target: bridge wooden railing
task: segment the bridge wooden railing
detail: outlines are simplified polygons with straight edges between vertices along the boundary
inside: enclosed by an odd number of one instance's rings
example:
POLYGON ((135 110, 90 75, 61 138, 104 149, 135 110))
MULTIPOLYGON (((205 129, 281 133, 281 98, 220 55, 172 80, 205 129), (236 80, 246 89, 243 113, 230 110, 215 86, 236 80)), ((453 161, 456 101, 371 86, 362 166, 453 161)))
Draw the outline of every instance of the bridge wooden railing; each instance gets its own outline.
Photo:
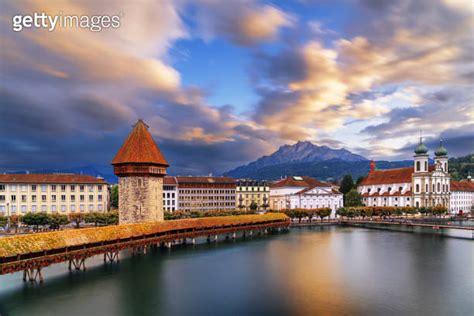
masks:
POLYGON ((283 214, 272 213, 261 215, 245 215, 216 217, 155 222, 70 230, 6 237, 0 238, 0 275, 14 272, 23 271, 23 280, 42 281, 41 269, 55 263, 69 262, 69 269, 85 270, 85 259, 95 255, 104 254, 104 261, 113 261, 118 260, 118 253, 123 249, 142 250, 146 251, 147 247, 152 245, 169 244, 176 240, 196 237, 235 233, 241 231, 265 231, 269 229, 288 227, 290 223, 289 218, 283 214))

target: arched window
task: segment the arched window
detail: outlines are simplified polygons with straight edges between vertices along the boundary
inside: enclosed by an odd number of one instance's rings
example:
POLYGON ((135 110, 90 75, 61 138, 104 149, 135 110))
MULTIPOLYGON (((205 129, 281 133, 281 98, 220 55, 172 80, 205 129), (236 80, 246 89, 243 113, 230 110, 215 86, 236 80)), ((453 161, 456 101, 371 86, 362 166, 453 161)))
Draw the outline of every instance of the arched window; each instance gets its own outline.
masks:
POLYGON ((429 187, 427 183, 426 185, 426 192, 430 191, 429 190, 429 187))
POLYGON ((417 161, 416 164, 416 171, 420 171, 421 165, 420 166, 420 161, 417 161))
POLYGON ((425 171, 428 171, 428 163, 429 162, 425 161, 425 171))
POLYGON ((416 192, 419 192, 420 190, 419 184, 416 184, 416 192))
POLYGON ((441 191, 440 184, 440 183, 437 184, 438 190, 439 193, 441 191))

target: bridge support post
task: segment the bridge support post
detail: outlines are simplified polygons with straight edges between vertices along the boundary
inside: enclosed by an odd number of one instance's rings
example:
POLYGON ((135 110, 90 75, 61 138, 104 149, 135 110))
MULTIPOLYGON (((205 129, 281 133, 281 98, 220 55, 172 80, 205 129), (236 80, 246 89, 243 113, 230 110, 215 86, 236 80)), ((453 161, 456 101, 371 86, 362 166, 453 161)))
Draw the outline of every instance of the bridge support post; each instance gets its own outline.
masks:
POLYGON ((104 253, 104 263, 109 262, 115 262, 113 261, 119 262, 119 251, 114 251, 116 252, 108 252, 104 253))
POLYGON ((42 273, 41 271, 41 267, 37 267, 39 268, 26 268, 23 272, 23 280, 24 282, 28 281, 33 282, 39 281, 41 284, 43 281, 42 273))
POLYGON ((207 238, 207 242, 210 243, 211 239, 210 235, 208 235, 207 238))
POLYGON ((218 240, 218 235, 215 235, 214 238, 214 242, 217 242, 218 240))
POLYGON ((74 266, 75 270, 81 270, 81 268, 84 272, 86 270, 85 263, 85 258, 73 258, 69 260, 69 268, 70 272, 72 270, 72 266, 74 266))

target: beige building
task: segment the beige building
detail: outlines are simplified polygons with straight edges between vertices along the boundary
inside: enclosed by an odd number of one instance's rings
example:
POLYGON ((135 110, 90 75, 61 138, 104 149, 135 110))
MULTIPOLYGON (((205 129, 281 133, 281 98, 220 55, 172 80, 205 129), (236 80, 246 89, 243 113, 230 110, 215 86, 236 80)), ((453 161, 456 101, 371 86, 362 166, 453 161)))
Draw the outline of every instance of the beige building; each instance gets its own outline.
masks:
POLYGON ((268 183, 264 181, 252 180, 247 179, 237 180, 236 187, 236 200, 237 208, 241 210, 250 210, 251 205, 254 203, 257 205, 257 210, 266 210, 269 206, 269 197, 270 189, 268 183))
POLYGON ((77 212, 103 212, 108 210, 109 202, 109 195, 107 183, 104 179, 91 176, 67 174, 0 174, 0 214, 5 215, 22 215, 28 212, 41 212, 67 214, 77 212))
POLYGON ((178 191, 177 195, 178 205, 177 209, 185 211, 202 211, 235 210, 236 206, 235 196, 236 186, 235 180, 229 177, 195 176, 176 176, 175 178, 177 185, 178 191))

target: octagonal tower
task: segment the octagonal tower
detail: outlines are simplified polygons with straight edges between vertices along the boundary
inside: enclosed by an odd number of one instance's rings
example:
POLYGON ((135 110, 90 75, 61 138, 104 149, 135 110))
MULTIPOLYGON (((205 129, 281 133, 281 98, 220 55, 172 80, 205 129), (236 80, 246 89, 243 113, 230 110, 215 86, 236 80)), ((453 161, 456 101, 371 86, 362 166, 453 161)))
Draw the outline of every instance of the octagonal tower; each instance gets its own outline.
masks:
POLYGON ((133 127, 133 129, 112 161, 114 172, 119 178, 119 224, 152 221, 160 221, 164 219, 162 200, 163 188, 163 178, 166 174, 166 169, 169 165, 156 144, 148 130, 148 126, 140 119, 133 127))

